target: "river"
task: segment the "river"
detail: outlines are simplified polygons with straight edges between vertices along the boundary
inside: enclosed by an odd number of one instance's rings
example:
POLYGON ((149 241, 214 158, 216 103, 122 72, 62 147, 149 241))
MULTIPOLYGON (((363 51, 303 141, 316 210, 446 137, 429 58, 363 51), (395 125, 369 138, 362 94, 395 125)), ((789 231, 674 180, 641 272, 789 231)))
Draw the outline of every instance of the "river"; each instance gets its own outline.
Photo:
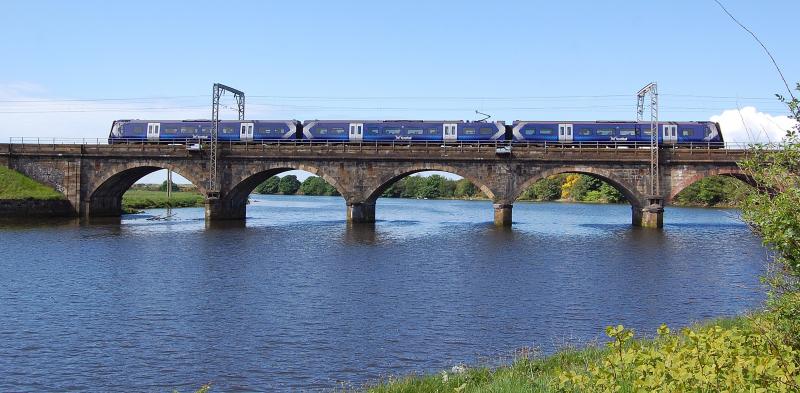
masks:
POLYGON ((341 385, 358 386, 387 376, 447 369, 456 364, 494 363, 521 347, 536 347, 547 353, 565 345, 577 345, 602 337, 605 325, 620 323, 650 335, 661 322, 677 328, 707 318, 734 315, 760 306, 764 298, 758 279, 764 270, 765 250, 737 216, 738 210, 667 207, 663 231, 631 227, 629 206, 556 203, 516 203, 513 229, 494 228, 490 202, 379 199, 375 226, 349 226, 344 222, 345 207, 341 197, 253 196, 246 224, 205 226, 202 209, 179 209, 171 221, 146 220, 159 210, 124 217, 120 222, 83 224, 70 220, 41 223, 0 222, 0 391, 189 391, 211 381, 216 392, 305 390, 327 390, 341 385))

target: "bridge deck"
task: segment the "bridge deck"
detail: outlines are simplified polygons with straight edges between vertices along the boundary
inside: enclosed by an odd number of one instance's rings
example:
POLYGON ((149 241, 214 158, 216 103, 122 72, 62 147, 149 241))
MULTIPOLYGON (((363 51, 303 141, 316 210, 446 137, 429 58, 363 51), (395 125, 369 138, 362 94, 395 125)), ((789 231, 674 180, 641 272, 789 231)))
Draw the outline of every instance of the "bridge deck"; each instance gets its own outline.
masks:
MULTIPOLYGON (((639 146, 606 146, 594 144, 559 145, 540 145, 514 144, 510 155, 496 155, 497 144, 439 144, 407 143, 399 144, 353 143, 320 143, 284 142, 267 144, 255 143, 220 144, 220 154, 231 159, 299 159, 328 158, 362 160, 423 159, 517 161, 627 162, 650 162, 650 149, 639 146)), ((185 145, 150 144, 0 144, 0 156, 21 155, 115 157, 153 157, 198 158, 207 156, 207 150, 195 151, 188 150, 185 145)), ((685 148, 666 147, 659 150, 662 162, 719 163, 735 163, 746 157, 748 150, 743 149, 685 148)))

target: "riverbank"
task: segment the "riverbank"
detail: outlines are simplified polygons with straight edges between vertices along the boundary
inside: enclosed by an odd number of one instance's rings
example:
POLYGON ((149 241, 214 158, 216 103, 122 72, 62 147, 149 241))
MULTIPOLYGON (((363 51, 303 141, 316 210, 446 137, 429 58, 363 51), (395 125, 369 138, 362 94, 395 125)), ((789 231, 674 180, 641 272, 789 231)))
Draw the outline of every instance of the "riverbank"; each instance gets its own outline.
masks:
POLYGON ((60 193, 53 188, 40 183, 18 172, 0 165, 0 200, 65 200, 64 195, 60 193))
POLYGON ((464 391, 517 392, 652 391, 656 389, 660 391, 793 391, 800 380, 797 364, 800 353, 788 346, 780 345, 781 333, 771 323, 776 316, 763 312, 754 315, 720 319, 693 326, 675 334, 664 325, 648 339, 633 339, 633 332, 620 326, 606 328, 609 344, 578 349, 567 349, 545 357, 538 357, 529 350, 519 351, 512 364, 495 368, 459 366, 436 374, 391 378, 366 390, 372 393, 411 392, 460 392, 464 391))
POLYGON ((165 191, 155 191, 139 189, 131 189, 123 195, 122 202, 123 212, 130 213, 136 212, 142 209, 165 208, 169 207, 173 208, 194 207, 200 207, 204 206, 204 199, 202 195, 196 192, 184 191, 178 191, 172 192, 171 197, 167 199, 167 195, 165 191))

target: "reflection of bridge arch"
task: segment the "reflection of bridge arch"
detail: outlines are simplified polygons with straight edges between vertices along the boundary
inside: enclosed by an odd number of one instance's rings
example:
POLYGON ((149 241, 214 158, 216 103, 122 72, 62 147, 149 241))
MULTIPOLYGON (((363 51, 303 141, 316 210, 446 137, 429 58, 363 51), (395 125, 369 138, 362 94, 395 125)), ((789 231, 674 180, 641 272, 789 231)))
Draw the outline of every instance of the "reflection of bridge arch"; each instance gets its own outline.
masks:
POLYGON ((88 185, 88 194, 84 204, 84 215, 97 217, 104 216, 119 216, 122 211, 122 196, 136 181, 149 174, 164 169, 168 169, 189 180, 198 190, 201 194, 206 195, 204 174, 197 173, 197 166, 185 166, 160 160, 137 160, 114 165, 109 165, 97 172, 88 185))
POLYGON ((750 186, 755 186, 754 180, 748 175, 738 168, 721 168, 717 169, 710 169, 700 172, 698 172, 692 176, 684 177, 671 187, 669 194, 665 199, 665 203, 670 204, 679 193, 693 184, 705 178, 713 176, 725 176, 735 178, 750 186))
POLYGON ((536 174, 521 184, 514 192, 511 196, 510 201, 512 202, 519 198, 525 190, 538 181, 556 175, 567 173, 583 174, 597 178, 611 185, 621 193, 632 207, 634 209, 640 209, 644 206, 645 200, 645 196, 640 193, 635 186, 622 179, 611 170, 602 168, 579 166, 566 166, 547 169, 536 174))
POLYGON ((342 186, 341 182, 321 167, 301 162, 268 162, 246 167, 231 180, 229 191, 223 194, 220 203, 215 208, 224 213, 224 218, 239 219, 246 217, 246 208, 248 197, 257 186, 273 176, 292 170, 302 170, 320 177, 331 185, 346 199, 349 194, 348 189, 342 186))

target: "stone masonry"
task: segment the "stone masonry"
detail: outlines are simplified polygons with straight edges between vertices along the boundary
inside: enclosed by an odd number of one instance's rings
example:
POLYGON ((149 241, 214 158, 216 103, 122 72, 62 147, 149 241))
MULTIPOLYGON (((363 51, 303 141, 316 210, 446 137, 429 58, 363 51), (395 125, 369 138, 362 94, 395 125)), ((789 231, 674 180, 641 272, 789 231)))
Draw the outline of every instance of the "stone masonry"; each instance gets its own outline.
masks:
MULTIPOLYGON (((320 176, 337 189, 345 200, 347 220, 355 223, 376 221, 376 199, 394 182, 413 173, 432 170, 450 172, 470 180, 493 201, 495 224, 503 226, 511 225, 513 204, 526 188, 542 178, 562 173, 582 173, 602 179, 617 188, 631 205, 633 226, 660 227, 663 223, 663 208, 684 188, 706 176, 726 175, 749 181, 735 163, 745 157, 746 151, 691 149, 661 149, 661 193, 655 196, 647 195, 649 176, 649 149, 634 149, 515 146, 511 156, 497 156, 493 146, 478 145, 402 144, 393 145, 357 144, 324 145, 283 143, 279 144, 255 144, 221 145, 218 166, 219 196, 206 199, 206 219, 211 220, 245 219, 248 196, 255 187, 269 177, 288 170, 299 169, 320 176)), ((121 216, 121 198, 125 191, 143 176, 161 169, 169 169, 191 181, 203 195, 208 195, 209 164, 207 151, 189 151, 183 146, 153 145, 18 145, 0 144, 0 163, 53 187, 65 194, 76 217, 121 216)))

